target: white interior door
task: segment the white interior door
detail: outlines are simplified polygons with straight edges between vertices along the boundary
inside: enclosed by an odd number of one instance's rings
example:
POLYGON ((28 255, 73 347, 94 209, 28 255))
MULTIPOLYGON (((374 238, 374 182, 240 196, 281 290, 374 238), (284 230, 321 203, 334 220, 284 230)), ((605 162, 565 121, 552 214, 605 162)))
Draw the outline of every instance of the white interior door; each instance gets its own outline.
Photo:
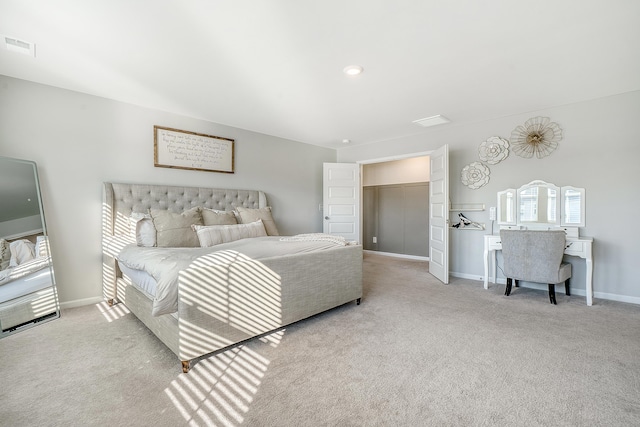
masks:
POLYGON ((430 251, 429 272, 441 281, 446 284, 448 283, 449 274, 448 259, 448 242, 449 230, 448 207, 449 193, 448 170, 448 144, 430 153, 430 251))
POLYGON ((323 163, 323 232, 330 234, 342 236, 347 240, 360 242, 360 165, 348 163, 323 163))

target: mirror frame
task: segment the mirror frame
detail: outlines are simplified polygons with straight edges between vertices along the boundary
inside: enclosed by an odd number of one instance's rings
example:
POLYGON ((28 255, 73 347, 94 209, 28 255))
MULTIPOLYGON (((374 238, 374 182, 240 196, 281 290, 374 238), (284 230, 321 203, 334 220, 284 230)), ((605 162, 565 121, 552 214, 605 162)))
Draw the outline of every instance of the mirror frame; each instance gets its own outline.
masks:
MULTIPOLYGON (((51 294, 40 295, 24 302, 29 304, 38 303, 44 305, 51 304, 48 309, 53 310, 40 315, 33 313, 34 317, 19 324, 10 326, 3 331, 0 323, 0 338, 8 336, 32 327, 60 317, 60 307, 50 245, 49 236, 46 224, 38 171, 37 163, 33 161, 0 156, 0 161, 9 161, 28 165, 32 167, 40 218, 41 229, 35 229, 24 230, 12 235, 7 235, 8 240, 18 240, 23 237, 38 235, 38 241, 44 241, 44 248, 49 258, 49 262, 47 268, 50 273, 50 282, 51 294)), ((12 307, 20 303, 14 301, 29 295, 44 291, 50 287, 44 286, 35 290, 25 293, 6 301, 8 303, 14 302, 12 307)))
POLYGON ((517 203, 517 196, 516 189, 511 188, 504 190, 497 193, 497 220, 498 224, 503 225, 516 225, 517 221, 515 215, 517 203), (503 198, 507 198, 510 192, 512 196, 513 203, 509 206, 509 204, 503 202, 503 198), (507 217, 503 219, 503 207, 507 217), (513 218, 510 222, 508 218, 513 218), (502 206, 505 204, 506 206, 502 206))
POLYGON ((562 209, 561 218, 561 225, 563 226, 584 227, 586 223, 585 219, 586 213, 586 201, 585 203, 586 192, 584 188, 580 188, 571 186, 562 186, 561 189, 562 209), (567 191, 572 191, 576 192, 580 194, 580 221, 576 222, 566 222, 566 215, 569 210, 568 207, 568 202, 565 195, 567 191))
POLYGON ((558 187, 553 184, 540 180, 535 180, 516 189, 510 188, 497 192, 497 216, 496 218, 498 225, 507 226, 518 226, 536 228, 553 226, 572 227, 584 227, 586 223, 585 219, 586 215, 586 204, 585 200, 586 192, 584 188, 569 186, 558 187), (557 191, 558 197, 556 197, 556 211, 560 216, 553 222, 524 222, 520 220, 519 209, 521 191, 532 187, 544 187, 553 189, 557 191), (565 215, 568 210, 567 203, 565 196, 566 191, 574 191, 580 193, 580 222, 570 223, 565 220, 565 215), (515 201, 507 215, 514 219, 514 221, 508 221, 507 218, 503 218, 502 211, 504 202, 502 200, 504 195, 510 192, 514 192, 516 197, 515 201))
MULTIPOLYGON (((561 211, 560 202, 560 188, 551 183, 540 180, 535 180, 517 189, 516 220, 518 225, 529 226, 559 226, 560 224, 561 211), (556 195, 555 200, 555 208, 556 218, 552 221, 523 221, 521 217, 522 213, 520 209, 522 201, 522 193, 527 190, 534 188, 543 188, 555 191, 556 195)), ((539 208, 538 213, 539 215, 539 208)))

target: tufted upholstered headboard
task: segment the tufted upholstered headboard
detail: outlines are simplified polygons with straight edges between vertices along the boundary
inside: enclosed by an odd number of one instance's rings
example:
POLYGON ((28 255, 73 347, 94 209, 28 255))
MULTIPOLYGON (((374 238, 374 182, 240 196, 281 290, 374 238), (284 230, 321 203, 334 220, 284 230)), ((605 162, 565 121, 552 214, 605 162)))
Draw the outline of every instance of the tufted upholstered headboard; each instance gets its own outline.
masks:
POLYGON ((102 230, 103 238, 103 294, 108 301, 116 298, 116 278, 118 274, 115 258, 118 249, 123 241, 118 241, 117 236, 129 236, 129 218, 132 212, 141 212, 146 213, 150 208, 163 209, 178 213, 196 206, 219 210, 232 210, 237 207, 254 208, 262 208, 267 206, 266 196, 262 191, 254 190, 239 190, 172 186, 105 182, 103 188, 102 230))

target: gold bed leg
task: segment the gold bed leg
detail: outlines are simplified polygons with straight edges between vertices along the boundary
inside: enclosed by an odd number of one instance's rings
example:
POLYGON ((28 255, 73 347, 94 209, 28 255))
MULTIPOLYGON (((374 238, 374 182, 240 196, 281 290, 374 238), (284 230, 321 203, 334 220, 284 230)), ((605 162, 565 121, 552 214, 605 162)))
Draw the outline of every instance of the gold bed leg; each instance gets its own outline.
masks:
POLYGON ((110 307, 114 305, 115 305, 115 299, 111 298, 113 299, 108 299, 107 302, 110 307))
POLYGON ((188 373, 190 369, 190 360, 185 360, 187 361, 181 361, 183 373, 188 373))

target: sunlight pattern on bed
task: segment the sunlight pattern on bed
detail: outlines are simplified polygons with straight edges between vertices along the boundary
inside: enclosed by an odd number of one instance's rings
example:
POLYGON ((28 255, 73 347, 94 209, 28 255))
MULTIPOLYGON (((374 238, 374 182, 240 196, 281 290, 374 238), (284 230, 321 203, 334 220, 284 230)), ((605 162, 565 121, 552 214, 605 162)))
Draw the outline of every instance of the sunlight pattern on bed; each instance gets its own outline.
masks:
POLYGON ((261 263, 238 252, 229 250, 215 252, 196 259, 189 268, 179 273, 179 283, 180 303, 185 306, 196 307, 200 315, 209 317, 208 321, 218 323, 218 328, 197 328, 194 323, 180 317, 179 330, 181 349, 180 359, 187 360, 200 356, 214 343, 219 348, 274 330, 282 325, 280 276, 261 263))

